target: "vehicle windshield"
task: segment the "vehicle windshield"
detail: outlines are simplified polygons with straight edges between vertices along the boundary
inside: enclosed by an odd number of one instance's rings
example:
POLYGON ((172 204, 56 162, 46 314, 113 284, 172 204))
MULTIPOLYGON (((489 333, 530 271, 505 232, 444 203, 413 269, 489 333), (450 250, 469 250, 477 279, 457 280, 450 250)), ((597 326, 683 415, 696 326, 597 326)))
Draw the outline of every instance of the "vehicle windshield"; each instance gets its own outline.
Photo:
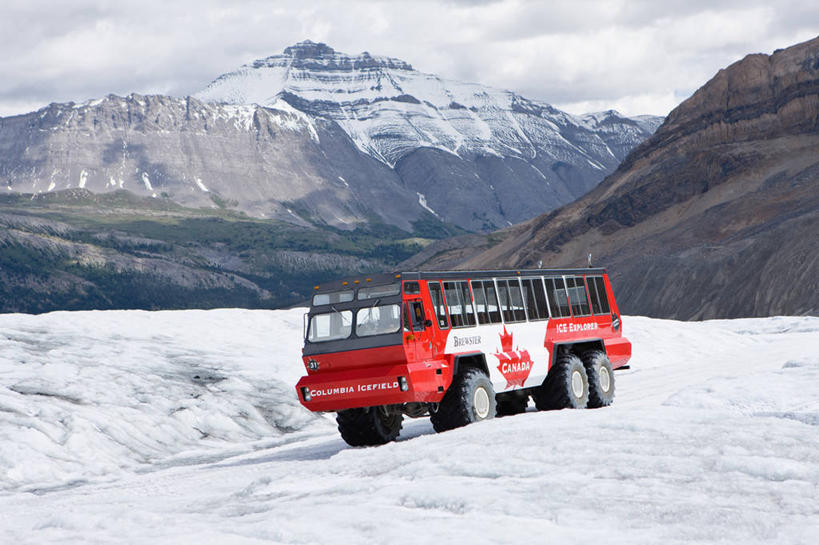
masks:
POLYGON ((350 336, 352 325, 352 314, 351 310, 337 311, 313 315, 310 320, 308 335, 308 342, 324 342, 334 340, 344 339, 350 336))
POLYGON ((360 337, 384 334, 397 332, 401 326, 401 307, 397 304, 391 304, 358 309, 356 316, 356 335, 360 337))

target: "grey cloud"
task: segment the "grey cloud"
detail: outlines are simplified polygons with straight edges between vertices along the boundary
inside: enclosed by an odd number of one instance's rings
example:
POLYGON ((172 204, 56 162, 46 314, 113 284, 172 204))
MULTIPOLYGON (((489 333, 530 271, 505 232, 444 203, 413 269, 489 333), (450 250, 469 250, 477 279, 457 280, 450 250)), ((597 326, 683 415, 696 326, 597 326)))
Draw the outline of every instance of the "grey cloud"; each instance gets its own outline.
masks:
POLYGON ((402 58, 424 72, 511 89, 529 97, 556 103, 618 101, 643 94, 684 94, 704 83, 716 70, 751 52, 785 47, 819 32, 819 6, 793 1, 640 1, 616 3, 599 0, 516 3, 505 0, 452 0, 442 3, 429 0, 382 2, 351 0, 345 3, 247 0, 228 3, 215 0, 74 1, 69 3, 6 0, 0 10, 0 116, 30 103, 73 100, 77 102, 110 93, 155 92, 183 95, 198 91, 217 76, 244 63, 276 53, 307 37, 351 54, 363 51, 402 58), (703 44, 696 32, 680 23, 702 14, 712 19, 767 9, 764 22, 737 38, 703 44), (654 40, 635 49, 633 39, 654 40), (563 43, 577 44, 577 52, 563 43))

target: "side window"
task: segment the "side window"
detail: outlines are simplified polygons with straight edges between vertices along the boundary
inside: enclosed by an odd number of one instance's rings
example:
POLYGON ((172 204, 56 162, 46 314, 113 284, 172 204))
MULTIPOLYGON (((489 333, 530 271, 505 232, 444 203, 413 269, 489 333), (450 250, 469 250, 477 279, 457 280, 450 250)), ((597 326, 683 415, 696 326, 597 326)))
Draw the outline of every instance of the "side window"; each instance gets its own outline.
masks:
POLYGON ((403 286, 403 290, 405 294, 420 294, 420 284, 417 282, 411 282, 407 281, 409 282, 404 282, 403 286))
POLYGON ((452 327, 466 327, 475 325, 475 314, 473 306, 472 296, 470 292, 468 282, 464 281, 458 281, 454 282, 444 282, 444 293, 452 327))
POLYGON ((522 280, 524 300, 528 314, 529 320, 536 320, 543 319, 548 317, 548 313, 545 300, 545 295, 541 279, 526 279, 522 280))
POLYGON ((588 299, 586 294, 585 285, 582 277, 576 277, 568 276, 566 279, 566 284, 573 315, 576 316, 585 316, 590 315, 588 299))
POLYGON ((494 282, 491 280, 482 282, 484 285, 487 303, 487 312, 489 319, 489 323, 501 323, 501 316, 499 304, 494 282))
POLYGON ((596 277, 586 277, 587 286, 592 310, 593 314, 597 315, 602 313, 601 306, 599 298, 595 284, 596 277))
POLYGON ((443 299, 440 282, 436 282, 430 281, 428 284, 431 298, 439 329, 448 329, 449 327, 446 310, 443 299))
POLYGON ((594 281, 600 301, 602 313, 606 314, 610 314, 610 309, 605 288, 605 285, 603 277, 596 277, 594 281))
POLYGON ((535 295, 539 311, 539 318, 544 319, 548 319, 550 315, 549 308, 542 278, 538 278, 533 280, 535 295))
POLYGON ((517 322, 526 320, 526 313, 524 306, 520 284, 517 279, 511 279, 507 281, 509 289, 510 304, 513 320, 517 322))
POLYGON ((554 280, 551 278, 545 278, 544 283, 547 296, 551 312, 551 316, 557 318, 561 317, 561 313, 556 301, 555 292, 554 280))
POLYGON ((506 280, 501 280, 497 280, 498 297, 503 315, 504 322, 510 322, 514 321, 514 317, 512 311, 509 299, 508 286, 506 280))
POLYGON ((457 282, 460 293, 463 310, 463 316, 464 324, 468 326, 475 326, 475 314, 473 306, 473 301, 468 282, 465 281, 457 282))
POLYGON ((485 324, 489 323, 489 317, 487 308, 486 295, 483 288, 483 283, 479 281, 473 281, 471 284, 474 297, 475 306, 477 313, 478 324, 485 324))
POLYGON ((464 327, 465 323, 463 317, 463 305, 460 299, 460 293, 456 282, 444 282, 443 284, 446 303, 449 313, 451 324, 453 328, 464 327))
POLYGON ((553 317, 570 317, 570 313, 569 304, 564 283, 562 277, 553 277, 551 278, 546 278, 546 285, 552 310, 553 317))

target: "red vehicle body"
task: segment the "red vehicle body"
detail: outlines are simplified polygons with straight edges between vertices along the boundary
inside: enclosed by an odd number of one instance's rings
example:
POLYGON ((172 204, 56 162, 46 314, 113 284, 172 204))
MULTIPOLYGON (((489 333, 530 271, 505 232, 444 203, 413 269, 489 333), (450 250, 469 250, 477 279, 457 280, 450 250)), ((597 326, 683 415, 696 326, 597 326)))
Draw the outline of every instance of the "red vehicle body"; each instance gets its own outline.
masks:
POLYGON ((340 281, 316 287, 306 324, 303 360, 308 373, 296 386, 300 402, 311 411, 337 411, 342 435, 350 444, 379 444, 397 437, 402 415, 421 416, 429 413, 438 432, 492 416, 524 411, 530 395, 539 409, 609 405, 613 397, 613 369, 626 365, 631 355, 631 344, 622 334, 622 323, 605 268, 477 271, 406 272, 340 281))

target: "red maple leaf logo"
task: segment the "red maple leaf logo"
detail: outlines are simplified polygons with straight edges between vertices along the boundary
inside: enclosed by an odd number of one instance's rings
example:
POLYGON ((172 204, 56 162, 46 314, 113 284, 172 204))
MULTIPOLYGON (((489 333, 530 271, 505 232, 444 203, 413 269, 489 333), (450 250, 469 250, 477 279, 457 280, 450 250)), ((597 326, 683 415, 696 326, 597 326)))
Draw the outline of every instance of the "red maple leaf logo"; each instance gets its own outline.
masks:
POLYGON ((501 350, 493 355, 499 360, 498 369, 507 381, 506 389, 512 388, 516 386, 523 387, 523 384, 530 374, 533 363, 528 351, 524 350, 519 350, 519 347, 513 350, 513 334, 508 332, 504 324, 503 334, 500 334, 501 346, 501 350))

